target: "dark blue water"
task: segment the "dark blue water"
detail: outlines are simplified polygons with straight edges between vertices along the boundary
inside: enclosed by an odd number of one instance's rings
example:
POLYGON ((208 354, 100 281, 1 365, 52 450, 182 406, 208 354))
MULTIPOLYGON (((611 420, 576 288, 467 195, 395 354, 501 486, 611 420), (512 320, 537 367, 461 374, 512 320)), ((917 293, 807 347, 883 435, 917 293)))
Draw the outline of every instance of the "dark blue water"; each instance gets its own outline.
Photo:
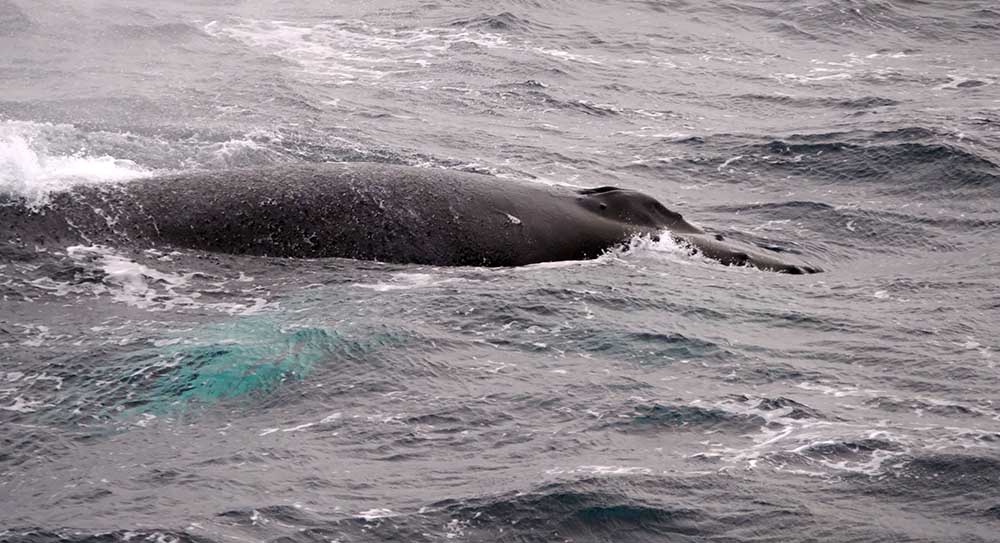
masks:
POLYGON ((668 242, 641 241, 595 260, 502 269, 413 267, 337 259, 304 261, 87 245, 45 250, 11 240, 0 246, 0 542, 86 542, 612 541, 1000 541, 1000 279, 1000 7, 991 1, 498 2, 312 2, 171 0, 139 7, 111 1, 0 0, 0 191, 42 205, 51 193, 78 184, 112 184, 154 174, 299 162, 374 161, 492 173, 503 180, 636 188, 732 238, 781 248, 827 269, 822 275, 790 276, 730 267, 688 255, 668 242))

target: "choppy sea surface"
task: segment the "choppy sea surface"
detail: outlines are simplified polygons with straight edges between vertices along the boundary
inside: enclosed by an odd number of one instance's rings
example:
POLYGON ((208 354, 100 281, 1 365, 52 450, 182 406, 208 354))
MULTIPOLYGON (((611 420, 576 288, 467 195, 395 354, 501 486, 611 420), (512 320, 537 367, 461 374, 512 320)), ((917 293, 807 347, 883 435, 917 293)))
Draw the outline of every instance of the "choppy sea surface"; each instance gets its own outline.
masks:
POLYGON ((741 240, 774 245, 824 267, 825 274, 790 276, 726 266, 687 255, 669 242, 641 241, 592 261, 493 269, 393 265, 337 259, 307 261, 90 245, 45 250, 6 241, 0 248, 0 541, 5 543, 467 541, 962 541, 1000 541, 1000 7, 993 0, 848 0, 372 2, 166 0, 161 2, 0 0, 0 191, 37 205, 75 183, 104 184, 166 173, 300 162, 373 161, 491 173, 497 180, 640 188, 692 220, 741 240))

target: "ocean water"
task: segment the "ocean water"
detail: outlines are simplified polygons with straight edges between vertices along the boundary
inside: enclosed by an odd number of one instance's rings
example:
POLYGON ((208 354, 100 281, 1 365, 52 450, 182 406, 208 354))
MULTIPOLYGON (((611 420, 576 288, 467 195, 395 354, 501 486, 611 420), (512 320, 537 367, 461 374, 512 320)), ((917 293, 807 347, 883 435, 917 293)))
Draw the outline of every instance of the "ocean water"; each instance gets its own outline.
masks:
POLYGON ((771 244, 825 268, 820 275, 790 276, 727 266, 688 255, 668 241, 641 240, 594 260, 505 268, 444 268, 334 259, 308 261, 91 245, 44 249, 6 240, 0 246, 0 540, 4 543, 470 541, 895 541, 1000 542, 1000 34, 1000 6, 993 0, 779 0, 567 2, 176 0, 142 4, 101 0, 0 0, 0 193, 38 205, 74 184, 112 184, 165 173, 306 162, 373 161, 491 173, 498 179, 581 186, 618 185, 646 191, 693 221, 745 241, 771 244))

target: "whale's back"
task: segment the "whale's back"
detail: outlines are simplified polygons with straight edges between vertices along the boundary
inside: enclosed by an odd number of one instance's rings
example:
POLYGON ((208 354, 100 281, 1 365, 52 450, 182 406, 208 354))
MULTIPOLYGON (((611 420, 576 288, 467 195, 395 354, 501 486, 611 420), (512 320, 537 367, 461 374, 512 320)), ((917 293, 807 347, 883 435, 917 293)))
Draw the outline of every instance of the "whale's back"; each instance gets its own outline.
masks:
POLYGON ((131 224, 128 234, 132 240, 162 241, 179 246, 228 253, 316 258, 340 257, 409 263, 479 265, 516 265, 535 262, 596 257, 611 244, 628 236, 627 227, 610 223, 583 233, 562 225, 578 223, 588 212, 573 205, 570 191, 483 175, 447 170, 376 164, 343 163, 218 172, 193 173, 134 181, 125 186, 126 197, 133 200, 134 215, 122 223, 131 224))

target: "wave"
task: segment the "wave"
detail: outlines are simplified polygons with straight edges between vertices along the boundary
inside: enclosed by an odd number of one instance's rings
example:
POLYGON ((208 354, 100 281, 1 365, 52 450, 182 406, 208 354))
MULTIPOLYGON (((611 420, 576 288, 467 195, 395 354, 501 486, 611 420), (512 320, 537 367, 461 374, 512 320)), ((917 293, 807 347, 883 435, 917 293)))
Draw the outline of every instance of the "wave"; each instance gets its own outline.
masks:
POLYGON ((890 465, 886 477, 854 479, 853 484, 861 492, 887 499, 905 502, 934 514, 942 514, 952 518, 987 518, 996 521, 999 508, 995 505, 998 494, 995 481, 1000 477, 1000 458, 983 448, 973 452, 950 453, 946 452, 921 454, 899 459, 890 465), (979 499, 969 499, 975 495, 979 499))
POLYGON ((883 255, 898 254, 913 249, 953 252, 963 250, 965 238, 957 238, 956 234, 969 234, 988 235, 1000 229, 1000 219, 955 213, 940 213, 938 207, 928 210, 912 209, 910 214, 898 208, 894 210, 868 206, 837 206, 815 201, 781 201, 775 202, 712 206, 705 210, 722 217, 734 214, 755 217, 755 222, 785 226, 789 225, 830 236, 831 240, 824 244, 808 241, 793 243, 781 240, 775 241, 766 236, 767 228, 760 232, 734 232, 730 236, 759 246, 799 253, 808 253, 828 260, 856 255, 859 250, 873 251, 883 255))
POLYGON ((886 170, 896 167, 910 168, 940 166, 947 169, 962 168, 968 172, 966 182, 978 185, 996 185, 1000 179, 997 164, 958 143, 902 142, 882 144, 863 144, 841 141, 813 142, 790 139, 784 140, 774 140, 764 145, 755 145, 743 148, 747 151, 766 155, 770 165, 806 163, 799 167, 833 177, 848 178, 859 181, 884 179, 894 173, 886 170), (831 168, 825 168, 823 163, 835 161, 840 167, 835 171, 831 168), (827 154, 823 159, 815 158, 827 154), (791 156, 792 161, 783 160, 791 156))
POLYGON ((825 463, 842 464, 851 462, 863 464, 869 462, 881 451, 892 453, 897 453, 905 449, 902 445, 893 441, 885 439, 867 438, 868 439, 848 440, 841 441, 837 440, 815 443, 796 449, 796 453, 806 459, 819 460, 825 463))
POLYGON ((839 181, 857 183, 875 182, 900 184, 900 190, 914 192, 919 187, 935 192, 968 188, 985 188, 1000 189, 1000 167, 990 159, 980 155, 976 150, 957 142, 929 142, 857 143, 849 141, 818 141, 814 138, 809 141, 793 138, 775 140, 763 145, 750 145, 740 150, 757 157, 766 168, 774 170, 791 170, 812 178, 833 182, 839 181))
POLYGON ((891 36, 897 41, 907 42, 919 46, 929 41, 940 42, 965 43, 974 38, 993 38, 987 28, 983 28, 981 11, 975 3, 952 6, 953 15, 945 18, 931 10, 923 10, 920 2, 894 2, 887 0, 859 2, 851 0, 824 0, 791 5, 786 8, 773 10, 770 27, 776 32, 796 39, 842 44, 848 35, 855 41, 868 41, 876 38, 883 43, 891 36))
POLYGON ((901 102, 890 98, 874 96, 866 96, 853 98, 829 96, 825 97, 795 96, 783 94, 742 94, 729 96, 723 99, 739 102, 747 102, 751 104, 755 102, 765 102, 810 110, 818 107, 833 108, 840 108, 852 110, 867 110, 881 107, 898 106, 901 102))
POLYGON ((945 417, 955 417, 965 419, 974 417, 991 416, 997 415, 992 410, 988 413, 978 408, 971 407, 952 402, 947 402, 934 400, 906 399, 887 397, 877 397, 865 401, 865 405, 884 411, 896 413, 914 413, 919 416, 930 415, 945 417))
MULTIPOLYGON (((943 194, 954 200, 971 200, 987 197, 1000 197, 1000 153, 986 143, 959 133, 944 132, 916 126, 893 129, 794 134, 778 138, 723 134, 672 142, 691 150, 685 161, 700 168, 730 171, 748 170, 767 174, 766 179, 789 175, 816 183, 876 186, 881 193, 888 195, 905 195, 918 200, 940 199, 943 194), (727 149, 726 155, 711 156, 712 148, 727 149)), ((664 170, 677 167, 669 164, 660 166, 664 170)), ((744 176, 734 176, 733 180, 743 180, 744 176)))
POLYGON ((756 399, 746 395, 736 395, 731 398, 737 402, 747 404, 753 403, 755 409, 761 410, 767 412, 783 411, 782 416, 793 420, 812 419, 823 419, 827 418, 816 409, 791 399, 781 396, 773 398, 766 397, 756 398, 756 399))
POLYGON ((542 111, 551 109, 561 111, 580 113, 590 116, 603 117, 617 116, 624 113, 623 109, 612 104, 603 104, 595 103, 585 100, 560 98, 545 90, 548 86, 534 81, 528 81, 523 83, 513 84, 508 83, 495 85, 492 90, 483 93, 493 98, 510 102, 517 101, 524 107, 542 111))
POLYGON ((514 32, 528 34, 534 32, 541 32, 551 30, 551 26, 539 23, 523 17, 518 16, 510 12, 505 11, 494 15, 485 14, 469 17, 464 17, 450 21, 447 25, 467 29, 471 29, 495 31, 514 32))
POLYGON ((452 516, 463 520, 470 529, 479 530, 482 536, 505 526, 505 540, 544 541, 555 533, 561 538, 589 540, 602 540, 613 536, 616 541, 622 538, 632 541, 662 541, 664 537, 702 536, 721 527, 710 522, 706 513, 667 493, 644 493, 641 487, 654 482, 640 477, 623 486, 600 478, 547 484, 528 491, 461 500, 445 500, 432 504, 430 508, 443 510, 452 516))
POLYGON ((836 267, 843 267, 844 263, 866 254, 883 258, 889 255, 922 254, 929 250, 940 252, 955 252, 963 249, 963 242, 954 234, 971 232, 988 233, 1000 226, 1000 221, 990 221, 941 214, 915 215, 874 208, 834 206, 823 202, 807 201, 791 201, 711 206, 704 211, 720 217, 743 216, 748 225, 758 226, 725 233, 729 237, 772 250, 797 254, 809 254, 812 258, 827 262, 836 262, 836 267), (813 240, 817 236, 798 235, 796 241, 787 241, 787 235, 775 236, 772 231, 782 234, 787 230, 814 232, 826 237, 825 241, 813 240))
POLYGON ((755 414, 730 412, 723 409, 688 405, 674 405, 654 403, 636 405, 628 415, 620 415, 618 420, 606 423, 601 428, 608 428, 627 433, 642 433, 654 431, 694 431, 699 432, 722 431, 740 434, 760 430, 768 421, 755 414))

